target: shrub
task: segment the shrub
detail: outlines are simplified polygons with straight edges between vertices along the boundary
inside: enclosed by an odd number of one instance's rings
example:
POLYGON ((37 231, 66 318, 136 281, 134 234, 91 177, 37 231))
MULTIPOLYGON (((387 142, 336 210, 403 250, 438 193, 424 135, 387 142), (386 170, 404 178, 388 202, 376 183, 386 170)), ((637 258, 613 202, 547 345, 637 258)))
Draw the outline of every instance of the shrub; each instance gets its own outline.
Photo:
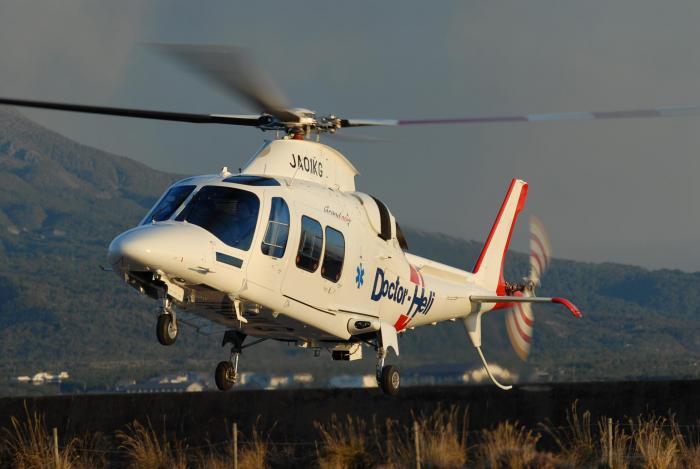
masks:
POLYGON ((559 452, 559 459, 563 464, 578 467, 585 465, 589 465, 598 460, 598 450, 595 439, 592 434, 591 419, 591 415, 589 411, 584 411, 580 416, 577 407, 579 401, 574 401, 566 414, 567 425, 562 428, 556 427, 549 423, 542 425, 545 431, 551 436, 558 448, 559 452))
POLYGON ((483 467, 517 469, 532 466, 537 456, 536 445, 540 438, 540 434, 529 431, 517 422, 513 423, 506 421, 497 425, 494 429, 481 431, 481 441, 477 450, 479 457, 479 465, 483 467))
POLYGON ((372 459, 366 441, 367 425, 364 419, 347 416, 344 422, 339 421, 337 417, 333 415, 330 423, 326 425, 317 422, 313 423, 320 433, 322 446, 317 450, 319 467, 323 468, 344 469, 365 468, 371 465, 372 459))
POLYGON ((22 421, 15 416, 11 417, 9 429, 3 428, 5 444, 4 451, 8 456, 11 466, 18 469, 44 469, 48 467, 59 469, 72 469, 80 467, 77 463, 76 447, 79 440, 72 439, 59 450, 58 465, 56 462, 54 450, 53 437, 47 430, 44 417, 35 412, 30 413, 25 403, 25 415, 26 419, 22 421))
POLYGON ((187 469, 187 461, 182 443, 176 440, 171 443, 164 431, 162 436, 158 436, 152 427, 149 420, 147 427, 135 420, 132 424, 128 425, 126 431, 119 431, 115 434, 120 442, 120 448, 125 450, 131 467, 141 469, 187 469))
POLYGON ((612 446, 610 446, 609 431, 607 418, 601 417, 598 423, 599 441, 601 452, 601 464, 607 465, 610 451, 612 451, 612 469, 626 469, 629 465, 631 436, 627 434, 624 428, 617 421, 613 422, 612 429, 612 446))
MULTIPOLYGON (((467 463, 467 443, 468 411, 466 410, 460 415, 459 409, 453 406, 448 410, 438 409, 432 414, 426 417, 424 416, 418 419, 414 418, 418 425, 419 442, 422 462, 422 466, 426 468, 444 469, 462 467, 467 463)), ((414 447, 411 452, 416 452, 414 447)))
POLYGON ((669 419, 662 417, 649 417, 639 416, 636 421, 629 421, 632 428, 632 436, 637 454, 643 461, 645 467, 651 469, 663 469, 676 467, 679 462, 680 449, 686 446, 684 440, 673 417, 669 419))

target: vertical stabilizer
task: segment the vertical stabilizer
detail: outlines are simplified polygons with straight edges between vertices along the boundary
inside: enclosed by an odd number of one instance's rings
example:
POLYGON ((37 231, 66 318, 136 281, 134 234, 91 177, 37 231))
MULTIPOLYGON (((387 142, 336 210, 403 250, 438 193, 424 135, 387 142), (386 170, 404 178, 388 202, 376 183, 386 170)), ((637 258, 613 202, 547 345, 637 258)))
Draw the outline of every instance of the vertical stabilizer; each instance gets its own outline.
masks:
POLYGON ((527 195, 528 186, 526 182, 517 179, 513 179, 482 251, 473 270, 478 284, 483 287, 496 292, 499 296, 505 294, 505 283, 503 279, 503 267, 506 254, 518 214, 524 206, 527 195))

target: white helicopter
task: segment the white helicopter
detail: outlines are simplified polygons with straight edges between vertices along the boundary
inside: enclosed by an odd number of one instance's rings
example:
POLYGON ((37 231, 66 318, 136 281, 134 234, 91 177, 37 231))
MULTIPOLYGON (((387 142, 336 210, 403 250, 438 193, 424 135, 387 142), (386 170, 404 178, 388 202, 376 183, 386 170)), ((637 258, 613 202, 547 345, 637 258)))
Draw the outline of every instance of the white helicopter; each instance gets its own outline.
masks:
POLYGON ((513 178, 477 263, 469 272, 408 253, 401 229, 384 202, 355 189, 356 169, 344 155, 319 141, 321 136, 348 127, 486 123, 697 115, 699 106, 597 113, 573 113, 450 119, 400 120, 347 119, 332 115, 321 117, 309 110, 292 108, 271 81, 236 48, 225 46, 168 45, 158 47, 251 103, 261 114, 247 115, 173 113, 0 98, 0 104, 171 121, 249 126, 276 133, 275 139, 265 141, 242 170, 187 178, 173 184, 137 226, 116 237, 109 246, 108 259, 113 271, 136 290, 158 301, 157 339, 164 345, 173 345, 180 330, 178 315, 195 315, 224 327, 223 343, 232 345, 230 358, 218 364, 215 374, 218 389, 229 390, 237 381, 239 357, 243 349, 268 339, 292 342, 317 352, 328 347, 334 360, 354 360, 362 358, 362 343, 375 348, 377 383, 386 394, 396 395, 401 381, 397 367, 385 364, 388 349, 399 355, 398 335, 409 329, 446 320, 461 320, 491 380, 501 389, 511 389, 495 379, 481 349, 481 323, 484 312, 509 308, 506 317, 507 333, 518 356, 524 360, 530 351, 533 322, 532 303, 559 303, 579 318, 582 313, 567 299, 538 297, 534 294, 551 256, 546 234, 539 220, 531 221, 530 275, 521 283, 509 283, 503 279, 503 265, 516 220, 526 201, 528 184, 513 178), (258 339, 244 344, 248 336, 258 339))

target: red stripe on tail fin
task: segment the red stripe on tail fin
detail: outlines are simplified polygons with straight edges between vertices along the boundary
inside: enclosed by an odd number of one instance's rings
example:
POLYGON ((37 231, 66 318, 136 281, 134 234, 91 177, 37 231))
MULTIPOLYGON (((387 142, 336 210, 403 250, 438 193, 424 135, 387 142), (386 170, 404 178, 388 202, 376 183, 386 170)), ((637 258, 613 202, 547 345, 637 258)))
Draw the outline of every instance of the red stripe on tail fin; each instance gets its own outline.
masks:
POLYGON ((525 203, 527 196, 528 187, 527 183, 521 180, 513 179, 490 232, 486 242, 473 270, 478 283, 499 295, 505 295, 505 282, 503 278, 503 266, 512 234, 517 218, 525 203))

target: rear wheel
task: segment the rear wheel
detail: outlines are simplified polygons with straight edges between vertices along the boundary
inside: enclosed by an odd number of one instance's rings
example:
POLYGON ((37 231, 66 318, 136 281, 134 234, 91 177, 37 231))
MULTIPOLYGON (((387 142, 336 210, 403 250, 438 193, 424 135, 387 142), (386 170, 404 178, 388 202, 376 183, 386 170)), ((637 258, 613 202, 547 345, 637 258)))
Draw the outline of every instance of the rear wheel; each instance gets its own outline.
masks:
POLYGON ((173 344, 176 340, 178 332, 176 323, 172 314, 159 314, 156 329, 156 333, 159 343, 167 346, 173 344))
POLYGON ((216 366, 215 377, 215 381, 218 389, 224 391, 231 389, 234 385, 236 380, 236 372, 233 365, 230 361, 222 361, 216 366))
POLYGON ((380 386, 383 392, 388 395, 393 396, 397 395, 399 390, 400 382, 400 377, 399 373, 398 368, 392 365, 388 365, 383 367, 381 373, 380 386))

